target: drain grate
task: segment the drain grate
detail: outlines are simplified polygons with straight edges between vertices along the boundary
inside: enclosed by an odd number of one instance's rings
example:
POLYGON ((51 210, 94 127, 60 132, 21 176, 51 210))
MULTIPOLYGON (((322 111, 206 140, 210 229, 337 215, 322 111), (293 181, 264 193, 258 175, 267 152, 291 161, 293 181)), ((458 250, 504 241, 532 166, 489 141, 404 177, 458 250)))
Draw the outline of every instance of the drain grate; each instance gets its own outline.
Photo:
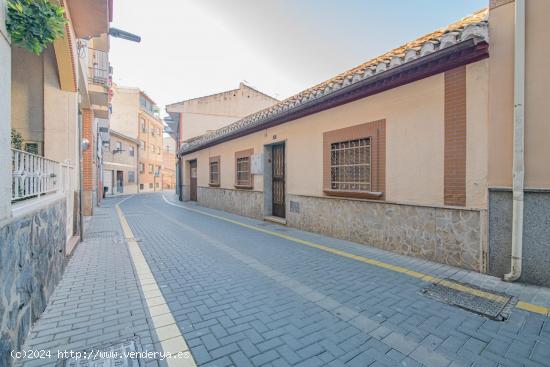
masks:
POLYGON ((116 231, 106 230, 104 231, 96 231, 85 233, 85 238, 88 239, 96 239, 111 238, 116 237, 121 235, 116 231))
POLYGON ((139 358, 137 358, 142 349, 137 339, 129 339, 127 340, 106 346, 102 346, 84 351, 75 352, 73 357, 65 359, 62 366, 67 367, 140 367, 141 363, 139 358))
POLYGON ((437 283, 432 284, 420 290, 421 294, 429 298, 473 312, 489 318, 493 320, 502 321, 506 320, 517 302, 517 298, 506 294, 485 289, 469 284, 460 283, 452 280, 445 279, 437 283))

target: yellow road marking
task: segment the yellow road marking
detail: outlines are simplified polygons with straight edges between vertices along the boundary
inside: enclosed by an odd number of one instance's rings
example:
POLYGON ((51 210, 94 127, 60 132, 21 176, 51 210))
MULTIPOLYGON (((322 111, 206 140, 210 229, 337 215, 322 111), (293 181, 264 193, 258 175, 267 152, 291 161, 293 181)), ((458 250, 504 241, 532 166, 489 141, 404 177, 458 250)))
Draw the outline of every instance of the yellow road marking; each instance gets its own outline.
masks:
MULTIPOLYGON (((330 247, 269 230, 244 223, 228 218, 209 213, 182 205, 170 202, 163 194, 163 199, 167 204, 178 207, 210 217, 225 221, 246 228, 297 243, 333 254, 348 258, 403 274, 428 282, 435 283, 460 291, 483 298, 494 301, 505 302, 507 298, 502 296, 466 286, 458 283, 427 274, 421 273, 413 270, 383 262, 378 260, 350 253, 330 247)), ((516 304, 516 308, 543 315, 550 316, 550 308, 521 301, 516 304)))
POLYGON ((170 353, 174 356, 179 356, 172 358, 167 358, 166 360, 169 367, 195 367, 196 364, 169 308, 155 280, 144 256, 138 244, 135 240, 130 227, 120 208, 119 204, 129 199, 134 196, 130 196, 117 203, 115 207, 129 250, 146 302, 149 312, 152 318, 154 329, 164 353, 170 353))

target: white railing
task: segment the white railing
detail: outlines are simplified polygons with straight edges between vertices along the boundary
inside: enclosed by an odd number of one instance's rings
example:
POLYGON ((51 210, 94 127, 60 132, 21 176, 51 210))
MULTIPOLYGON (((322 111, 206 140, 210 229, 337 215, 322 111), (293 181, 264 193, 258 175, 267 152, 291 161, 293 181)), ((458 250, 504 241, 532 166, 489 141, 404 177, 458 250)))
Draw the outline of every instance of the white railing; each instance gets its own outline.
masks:
POLYGON ((39 196, 64 189, 65 183, 60 175, 62 165, 58 162, 33 154, 12 148, 12 202, 39 196))

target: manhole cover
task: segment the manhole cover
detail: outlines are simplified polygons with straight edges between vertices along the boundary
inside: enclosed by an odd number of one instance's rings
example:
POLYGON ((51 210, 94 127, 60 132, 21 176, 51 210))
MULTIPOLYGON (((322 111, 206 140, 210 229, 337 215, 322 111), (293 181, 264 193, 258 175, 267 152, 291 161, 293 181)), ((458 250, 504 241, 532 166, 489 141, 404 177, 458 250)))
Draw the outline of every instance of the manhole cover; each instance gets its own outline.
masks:
POLYGON ((131 339, 107 346, 102 346, 84 351, 76 352, 71 352, 74 354, 69 358, 65 359, 62 365, 65 367, 137 367, 141 365, 140 363, 139 354, 141 352, 141 348, 136 339, 131 339))
POLYGON ((503 293, 499 293, 472 285, 444 279, 443 284, 438 283, 432 284, 420 290, 420 293, 432 299, 470 311, 484 316, 494 320, 502 321, 508 318, 518 298, 503 293))

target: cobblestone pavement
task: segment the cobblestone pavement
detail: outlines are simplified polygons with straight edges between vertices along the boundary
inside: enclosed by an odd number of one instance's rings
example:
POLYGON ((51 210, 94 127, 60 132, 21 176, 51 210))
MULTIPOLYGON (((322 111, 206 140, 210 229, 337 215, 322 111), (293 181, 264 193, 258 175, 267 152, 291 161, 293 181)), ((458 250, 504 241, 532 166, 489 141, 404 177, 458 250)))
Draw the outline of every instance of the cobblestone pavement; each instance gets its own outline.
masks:
MULTIPOLYGON (((199 366, 213 366, 550 366, 550 318, 514 308, 509 319, 503 322, 493 321, 464 310, 428 299, 417 292, 428 283, 413 277, 298 244, 294 242, 168 204, 158 194, 136 196, 122 203, 121 207, 168 305, 199 366)), ((413 270, 469 281, 493 289, 502 289, 541 303, 548 302, 548 290, 520 285, 506 285, 494 278, 428 262, 402 257, 371 248, 194 206, 198 209, 250 225, 305 238, 359 255, 368 254, 406 265, 413 270)), ((62 294, 68 296, 66 283, 80 280, 64 280, 62 294)), ((136 309, 139 302, 135 294, 136 309)))
MULTIPOLYGON (((95 209, 95 215, 88 220, 84 241, 78 245, 69 262, 62 279, 50 299, 44 313, 33 327, 23 350, 47 350, 51 352, 51 358, 15 361, 17 365, 22 363, 26 366, 55 365, 58 361, 58 351, 83 351, 137 337, 145 350, 155 351, 153 335, 149 326, 146 307, 134 271, 115 211, 114 206, 120 199, 105 200, 104 207, 95 209)), ((144 361, 149 366, 159 366, 156 360, 144 361)))
MULTIPOLYGON (((529 302, 550 306, 550 289, 501 282, 495 278, 343 241, 179 202, 169 204, 158 194, 134 196, 124 202, 109 198, 91 219, 85 241, 78 246, 42 317, 33 327, 25 349, 84 350, 138 336, 144 350, 160 351, 150 312, 136 274, 114 207, 118 202, 171 313, 157 318, 175 321, 190 348, 196 363, 201 366, 533 366, 550 366, 550 318, 515 308, 509 319, 503 322, 492 321, 467 311, 431 300, 418 293, 427 283, 417 278, 334 254, 255 230, 264 229, 436 276, 450 278, 513 294, 529 302), (178 207, 182 206, 228 219, 222 220, 178 207)), ((25 366, 56 364, 55 358, 28 361, 25 366)), ((157 360, 146 360, 147 366, 165 365, 157 360)))

